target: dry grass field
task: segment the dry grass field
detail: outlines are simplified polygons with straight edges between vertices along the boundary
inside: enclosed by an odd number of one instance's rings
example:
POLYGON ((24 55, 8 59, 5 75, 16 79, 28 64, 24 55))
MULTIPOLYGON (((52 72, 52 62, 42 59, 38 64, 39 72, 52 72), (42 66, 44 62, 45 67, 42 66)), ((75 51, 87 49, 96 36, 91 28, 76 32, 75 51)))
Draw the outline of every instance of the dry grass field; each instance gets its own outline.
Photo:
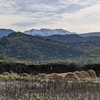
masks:
POLYGON ((80 82, 76 81, 78 82, 68 81, 56 81, 58 80, 54 81, 55 80, 50 81, 34 80, 32 81, 1 81, 0 84, 0 100, 100 100, 100 83, 88 82, 80 82))
POLYGON ((0 100, 100 100, 100 79, 96 76, 95 72, 91 71, 86 71, 90 73, 90 74, 87 74, 85 71, 79 71, 81 72, 77 72, 71 73, 73 72, 63 73, 58 73, 60 74, 55 73, 49 74, 47 75, 43 73, 39 74, 36 76, 29 75, 25 73, 19 75, 15 73, 6 73, 8 72, 2 73, 4 74, 0 76, 1 81, 0 82, 0 100), (75 75, 81 75, 80 78, 77 76, 75 75), (89 76, 92 72, 92 77, 89 76), (93 74, 94 72, 94 76, 93 74), (4 81, 3 79, 4 77, 4 81), (76 73, 78 74, 75 74, 76 73), (88 78, 87 76, 88 75, 88 78))

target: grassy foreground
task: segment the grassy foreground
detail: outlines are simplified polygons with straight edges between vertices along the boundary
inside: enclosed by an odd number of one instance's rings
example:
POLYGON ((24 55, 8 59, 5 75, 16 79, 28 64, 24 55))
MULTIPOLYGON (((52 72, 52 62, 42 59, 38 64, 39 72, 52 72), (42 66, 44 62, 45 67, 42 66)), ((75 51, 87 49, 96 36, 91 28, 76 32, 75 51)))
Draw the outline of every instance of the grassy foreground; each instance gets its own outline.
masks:
POLYGON ((91 82, 75 82, 59 81, 44 81, 42 82, 38 80, 33 80, 35 81, 29 81, 25 82, 21 81, 0 81, 0 100, 99 100, 100 94, 100 84, 95 83, 91 82))
POLYGON ((100 81, 71 81, 52 79, 51 80, 39 78, 39 76, 33 77, 35 76, 30 75, 23 73, 25 74, 19 75, 13 72, 9 73, 6 72, 0 75, 0 100, 99 100, 100 96, 100 81))

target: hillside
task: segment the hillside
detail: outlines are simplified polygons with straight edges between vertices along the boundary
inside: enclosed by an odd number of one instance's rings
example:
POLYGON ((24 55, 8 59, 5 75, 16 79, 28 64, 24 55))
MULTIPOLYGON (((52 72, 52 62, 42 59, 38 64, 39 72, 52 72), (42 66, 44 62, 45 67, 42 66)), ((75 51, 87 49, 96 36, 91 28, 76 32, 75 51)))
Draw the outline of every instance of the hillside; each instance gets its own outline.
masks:
POLYGON ((100 37, 98 36, 91 36, 83 37, 78 34, 72 34, 60 35, 56 34, 58 35, 52 35, 45 38, 51 39, 55 41, 62 42, 84 42, 89 41, 100 40, 100 37))
POLYGON ((83 37, 94 36, 99 36, 100 38, 100 32, 91 32, 89 33, 84 33, 79 35, 83 37))
POLYGON ((81 64, 100 64, 100 46, 99 46, 95 48, 90 50, 91 51, 89 51, 85 53, 77 59, 74 61, 81 64))
POLYGON ((65 35, 56 35, 48 36, 47 38, 57 41, 62 42, 73 42, 82 41, 83 38, 80 36, 76 34, 67 34, 65 35))
MULTIPOLYGON (((86 60, 87 57, 83 57, 82 55, 88 55, 87 53, 92 50, 93 50, 98 47, 100 47, 100 37, 85 37, 85 39, 87 40, 82 41, 82 40, 84 37, 81 37, 75 34, 64 35, 67 36, 65 38, 63 34, 62 36, 60 35, 54 35, 54 36, 57 40, 50 38, 52 37, 51 35, 49 39, 48 37, 42 37, 29 35, 19 32, 14 32, 9 34, 7 35, 9 36, 5 36, 1 38, 0 39, 0 54, 3 54, 9 58, 19 59, 19 60, 36 61, 40 62, 42 61, 59 60, 67 61, 65 60, 70 59, 79 59, 77 60, 82 62, 86 60), (62 42, 62 41, 66 41, 67 42, 62 42), (66 39, 67 38, 67 41, 66 39)), ((89 60, 89 59, 87 60, 88 62, 89 60)))
POLYGON ((84 54, 83 57, 99 57, 100 59, 100 47, 98 47, 84 54))
POLYGON ((83 55, 83 52, 71 47, 68 45, 63 44, 59 42, 56 42, 52 40, 46 38, 34 36, 33 38, 33 36, 24 34, 20 32, 16 32, 9 34, 10 35, 4 37, 0 39, 0 54, 3 54, 7 56, 7 57, 19 59, 26 60, 36 61, 43 60, 60 59, 64 59, 77 57, 81 55, 82 53, 83 55))

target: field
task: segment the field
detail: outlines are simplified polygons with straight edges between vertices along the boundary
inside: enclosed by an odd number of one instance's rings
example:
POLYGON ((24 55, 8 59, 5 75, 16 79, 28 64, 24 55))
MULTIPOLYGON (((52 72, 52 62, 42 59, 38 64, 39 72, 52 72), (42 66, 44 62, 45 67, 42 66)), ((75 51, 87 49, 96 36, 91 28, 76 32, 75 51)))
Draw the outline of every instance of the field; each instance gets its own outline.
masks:
MULTIPOLYGON (((29 80, 28 80, 26 76, 20 79, 24 79, 22 80, 18 80, 19 78, 16 80, 14 80, 14 72, 13 75, 11 78, 11 80, 5 79, 0 81, 0 100, 100 100, 100 82, 99 80, 85 81, 68 81, 60 79, 41 79, 38 77, 33 78, 29 80)), ((6 75, 3 76, 6 77, 6 75)))
POLYGON ((73 63, 67 64, 62 63, 60 64, 56 63, 56 64, 51 63, 49 64, 32 65, 23 63, 7 62, 0 62, 0 100, 100 100, 100 78, 98 78, 100 75, 100 64, 96 64, 90 65, 79 66, 73 63), (59 72, 60 73, 62 77, 57 77, 59 76, 59 72), (90 72, 89 74, 89 69, 93 69, 90 72), (76 73, 77 77, 75 75, 76 73), (64 78, 61 78, 63 77, 64 75, 64 78))

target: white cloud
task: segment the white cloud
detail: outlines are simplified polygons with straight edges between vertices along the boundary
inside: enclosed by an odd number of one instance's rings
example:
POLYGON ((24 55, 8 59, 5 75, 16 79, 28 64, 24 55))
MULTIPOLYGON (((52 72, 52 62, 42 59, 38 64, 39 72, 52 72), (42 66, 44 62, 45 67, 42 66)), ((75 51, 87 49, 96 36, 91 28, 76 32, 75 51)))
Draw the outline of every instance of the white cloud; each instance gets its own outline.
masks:
POLYGON ((63 20, 61 20, 62 24, 65 20, 66 24, 66 27, 71 30, 79 32, 83 32, 94 31, 100 31, 99 25, 100 25, 99 23, 100 19, 100 13, 99 8, 100 10, 100 4, 96 4, 94 5, 90 6, 92 7, 88 7, 79 11, 74 13, 69 13, 71 14, 67 13, 62 14, 63 20))
POLYGON ((100 15, 100 10, 99 12, 100 6, 100 0, 19 0, 21 1, 15 0, 8 0, 10 1, 4 0, 0 0, 0 27, 11 28, 15 30, 24 30, 32 28, 62 28, 71 31, 80 32, 78 33, 93 31, 100 31, 99 27, 100 15))

